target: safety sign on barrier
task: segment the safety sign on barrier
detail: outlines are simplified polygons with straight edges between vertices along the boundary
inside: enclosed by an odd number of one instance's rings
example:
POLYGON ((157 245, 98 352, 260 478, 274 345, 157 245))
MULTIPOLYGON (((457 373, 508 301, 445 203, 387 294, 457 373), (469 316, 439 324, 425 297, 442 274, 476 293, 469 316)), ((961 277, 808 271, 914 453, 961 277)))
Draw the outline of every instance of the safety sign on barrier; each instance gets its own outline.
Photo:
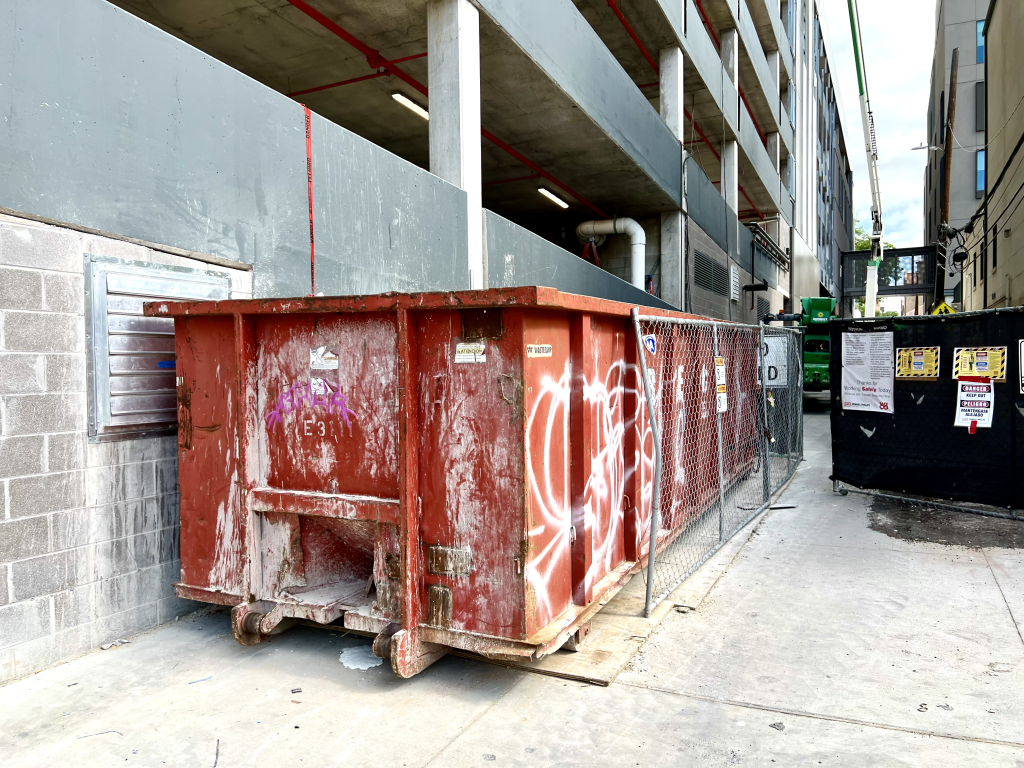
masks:
POLYGON ((913 347, 911 348, 897 348, 896 353, 896 379, 937 380, 939 376, 940 356, 940 347, 913 347))
POLYGON ((966 348, 956 347, 954 351, 953 374, 954 379, 968 376, 989 378, 997 382, 1006 382, 1006 367, 1007 347, 976 347, 966 348))
MULTIPOLYGON (((764 364, 767 369, 767 385, 774 387, 789 387, 788 368, 789 342, 788 335, 779 337, 765 337, 763 344, 763 350, 764 364)), ((758 365, 758 383, 761 384, 763 380, 760 359, 758 365)))
POLYGON ((716 393, 717 413, 725 413, 728 409, 725 362, 724 357, 714 357, 715 367, 716 393))
POLYGON ((1020 393, 1024 395, 1024 339, 1019 341, 1018 371, 1020 378, 1020 393))
POLYGON ((891 331, 855 333, 842 332, 842 406, 844 410, 855 410, 894 413, 893 393, 894 389, 893 335, 891 331))
POLYGON ((964 377, 958 381, 957 409, 954 426, 967 427, 973 432, 975 428, 988 428, 992 426, 994 406, 994 385, 991 380, 981 377, 964 377))

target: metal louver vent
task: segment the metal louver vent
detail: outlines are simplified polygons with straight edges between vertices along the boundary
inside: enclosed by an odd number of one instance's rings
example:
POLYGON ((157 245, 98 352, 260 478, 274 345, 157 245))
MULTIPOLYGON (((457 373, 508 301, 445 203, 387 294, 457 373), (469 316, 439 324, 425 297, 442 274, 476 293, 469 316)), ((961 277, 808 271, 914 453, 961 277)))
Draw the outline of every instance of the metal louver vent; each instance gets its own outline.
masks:
POLYGON ((764 298, 758 297, 756 303, 756 316, 760 319, 770 312, 770 302, 764 298))
POLYGON ((175 371, 174 319, 143 317, 143 303, 157 299, 230 299, 230 279, 226 276, 203 271, 86 256, 86 328, 88 353, 89 438, 93 442, 173 432, 177 421, 175 371))
POLYGON ((722 296, 729 296, 730 280, 729 268, 719 263, 700 251, 694 251, 694 281, 698 286, 722 296))

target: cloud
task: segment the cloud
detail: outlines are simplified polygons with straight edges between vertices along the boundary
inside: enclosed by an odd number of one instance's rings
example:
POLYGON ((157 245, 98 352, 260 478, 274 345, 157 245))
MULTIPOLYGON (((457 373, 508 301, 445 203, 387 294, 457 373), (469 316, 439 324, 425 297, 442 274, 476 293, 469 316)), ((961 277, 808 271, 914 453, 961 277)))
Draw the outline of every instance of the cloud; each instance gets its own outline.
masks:
MULTIPOLYGON (((912 147, 926 141, 927 117, 932 59, 935 37, 935 0, 858 0, 868 87, 875 124, 885 239, 898 247, 920 246, 923 241, 923 176, 927 159, 926 151, 910 151, 912 147)), ((818 0, 832 77, 837 87, 841 117, 854 178, 854 215, 870 229, 871 194, 864 147, 858 86, 849 19, 847 0, 818 0)))

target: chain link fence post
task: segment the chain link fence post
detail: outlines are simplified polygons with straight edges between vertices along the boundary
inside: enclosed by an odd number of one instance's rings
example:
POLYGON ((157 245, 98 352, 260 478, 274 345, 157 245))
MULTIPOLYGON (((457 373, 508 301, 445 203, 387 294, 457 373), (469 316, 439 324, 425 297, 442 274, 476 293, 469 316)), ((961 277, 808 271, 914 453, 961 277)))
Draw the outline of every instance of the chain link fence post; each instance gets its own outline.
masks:
MULTIPOLYGON (((643 387, 648 410, 654 446, 655 460, 654 464, 653 491, 648 558, 648 571, 645 604, 645 618, 649 618, 654 606, 652 593, 654 585, 658 529, 659 524, 660 484, 662 459, 661 450, 661 441, 654 395, 654 389, 646 363, 646 354, 639 321, 639 308, 633 308, 632 313, 637 345, 637 357, 640 368, 640 378, 643 387)), ((642 508, 642 499, 637 506, 642 508)))

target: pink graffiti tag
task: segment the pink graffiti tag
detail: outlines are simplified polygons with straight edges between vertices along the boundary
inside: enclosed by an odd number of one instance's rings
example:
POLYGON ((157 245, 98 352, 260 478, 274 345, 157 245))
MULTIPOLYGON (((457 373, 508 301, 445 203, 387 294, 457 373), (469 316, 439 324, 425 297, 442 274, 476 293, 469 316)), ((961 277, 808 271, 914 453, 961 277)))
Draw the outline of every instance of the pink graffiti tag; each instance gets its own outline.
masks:
POLYGON ((338 414, 345 425, 351 430, 351 419, 357 415, 347 404, 347 395, 333 391, 324 379, 315 378, 305 383, 297 382, 278 396, 273 409, 264 415, 268 429, 272 430, 279 424, 283 423, 283 416, 300 410, 305 407, 315 408, 322 407, 330 414, 338 414))

